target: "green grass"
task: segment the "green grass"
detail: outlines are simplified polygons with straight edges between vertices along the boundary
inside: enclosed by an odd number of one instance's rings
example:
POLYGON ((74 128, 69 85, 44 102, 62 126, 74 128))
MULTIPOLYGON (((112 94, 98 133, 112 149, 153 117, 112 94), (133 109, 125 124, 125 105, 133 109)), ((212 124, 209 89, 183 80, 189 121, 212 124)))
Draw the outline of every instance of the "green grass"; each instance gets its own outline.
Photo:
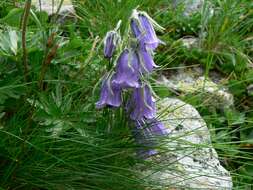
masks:
MULTIPOLYGON (((202 14, 197 13, 189 18, 182 16, 182 6, 174 10, 169 2, 163 0, 155 1, 128 0, 119 2, 111 0, 95 0, 93 1, 74 1, 78 18, 77 23, 71 18, 62 24, 55 23, 53 19, 50 23, 47 14, 36 12, 30 15, 26 33, 27 39, 28 79, 24 78, 22 39, 20 25, 23 9, 14 7, 12 1, 0 4, 0 185, 0 189, 104 189, 127 190, 151 188, 155 183, 136 170, 136 166, 144 164, 146 168, 153 166, 154 162, 138 159, 135 155, 137 146, 131 134, 131 124, 122 110, 95 110, 94 103, 98 100, 100 81, 106 69, 107 62, 103 59, 102 50, 102 40, 107 31, 114 28, 120 18, 125 24, 132 10, 137 7, 148 12, 160 24, 167 29, 159 35, 167 44, 160 47, 156 55, 156 63, 161 66, 157 75, 161 74, 174 67, 198 65, 205 68, 205 77, 209 76, 210 71, 219 72, 225 79, 223 85, 229 88, 235 99, 235 106, 225 110, 216 108, 203 102, 203 93, 182 95, 175 94, 154 84, 157 94, 162 97, 170 96, 179 98, 196 107, 206 122, 211 132, 213 145, 218 152, 222 164, 233 176, 234 189, 242 190, 252 188, 253 170, 252 151, 253 147, 252 137, 253 131, 252 125, 253 119, 252 109, 253 103, 252 94, 247 92, 247 87, 253 82, 252 61, 252 37, 253 23, 252 2, 247 0, 235 1, 231 0, 221 1, 212 1, 214 15, 209 19, 205 9, 202 14), (190 49, 184 48, 179 40, 185 36, 201 37, 197 47, 190 49), (55 45, 59 46, 49 65, 45 64, 49 53, 55 45), (48 45, 48 40, 53 33, 52 47, 48 45)), ((123 24, 121 34, 124 34, 127 27, 123 24)), ((162 167, 156 162, 157 168, 162 167)))
MULTIPOLYGON (((249 47, 252 42, 252 26, 253 17, 251 9, 253 4, 249 1, 231 1, 211 1, 214 14, 211 18, 207 17, 206 10, 210 4, 206 5, 206 9, 202 10, 202 15, 196 13, 189 18, 183 17, 180 8, 173 12, 170 6, 163 11, 159 11, 157 15, 157 20, 165 23, 161 25, 166 27, 167 33, 161 36, 167 43, 166 47, 162 47, 156 58, 157 62, 163 65, 162 70, 169 70, 174 71, 174 68, 181 67, 183 62, 183 67, 198 66, 205 68, 205 77, 210 76, 209 72, 212 71, 218 72, 223 78, 222 85, 228 88, 233 95, 235 100, 234 106, 226 110, 214 108, 212 102, 204 103, 207 95, 197 94, 190 94, 178 96, 182 99, 196 107, 207 123, 212 135, 213 145, 218 152, 223 164, 231 173, 233 177, 234 189, 251 189, 253 184, 252 177, 252 147, 252 96, 247 91, 247 86, 252 83, 251 67, 252 63, 252 48, 249 47), (183 36, 200 37, 197 46, 189 49, 182 46, 180 41, 183 36)), ((171 96, 179 94, 167 93, 171 96)))

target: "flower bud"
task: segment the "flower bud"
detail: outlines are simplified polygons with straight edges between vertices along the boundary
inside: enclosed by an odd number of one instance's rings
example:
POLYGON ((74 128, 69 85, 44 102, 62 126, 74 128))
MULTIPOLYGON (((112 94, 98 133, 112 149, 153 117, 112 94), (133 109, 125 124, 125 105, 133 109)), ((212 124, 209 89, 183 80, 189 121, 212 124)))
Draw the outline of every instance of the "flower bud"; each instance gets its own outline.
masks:
POLYGON ((119 44, 120 40, 120 36, 117 31, 112 30, 112 31, 107 32, 106 36, 104 40, 104 54, 105 58, 109 58, 110 59, 113 55, 116 49, 116 46, 119 44))

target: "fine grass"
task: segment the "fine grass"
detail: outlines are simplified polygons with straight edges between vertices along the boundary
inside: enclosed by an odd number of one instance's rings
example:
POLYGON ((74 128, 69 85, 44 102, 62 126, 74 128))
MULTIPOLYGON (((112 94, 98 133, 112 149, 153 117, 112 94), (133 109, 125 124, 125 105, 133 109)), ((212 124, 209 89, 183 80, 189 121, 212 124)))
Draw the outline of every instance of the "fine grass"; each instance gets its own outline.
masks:
MULTIPOLYGON (((96 110, 94 105, 98 98, 101 78, 105 72, 107 63, 103 58, 102 51, 102 40, 107 31, 114 28, 120 18, 126 24, 132 10, 137 7, 148 12, 159 24, 166 28, 165 32, 158 34, 167 45, 160 47, 155 57, 157 64, 161 66, 153 77, 165 73, 169 70, 194 66, 204 67, 206 79, 210 76, 211 71, 215 71, 221 74, 225 80, 220 85, 227 87, 234 97, 234 106, 224 110, 213 106, 210 102, 205 102, 203 91, 196 94, 182 94, 174 93, 154 83, 152 84, 159 97, 177 97, 196 107, 206 122, 211 133, 213 145, 218 152, 221 163, 231 174, 233 178, 234 189, 242 190, 252 188, 253 181, 252 140, 253 103, 252 94, 247 90, 253 79, 252 64, 252 35, 253 27, 252 2, 247 0, 235 1, 231 0, 221 1, 214 0, 207 3, 201 13, 196 13, 189 17, 182 16, 183 5, 175 9, 170 2, 162 0, 157 1, 149 0, 133 0, 121 1, 103 0, 85 1, 73 1, 76 12, 76 19, 71 16, 62 23, 57 22, 49 17, 46 13, 33 11, 29 17, 26 33, 26 43, 28 63, 28 77, 24 78, 22 39, 20 25, 24 8, 24 2, 20 1, 20 8, 15 7, 14 1, 0 2, 0 149, 0 189, 97 189, 134 190, 151 188, 156 189, 163 189, 158 184, 142 174, 137 166, 153 167, 158 171, 166 167, 173 171, 173 164, 163 165, 156 162, 142 160, 136 157, 135 152, 138 147, 133 139, 131 131, 132 124, 122 110, 116 110, 106 109, 102 111, 96 110), (186 36, 196 37, 200 40, 195 48, 188 49, 183 46, 180 40, 186 36), (49 59, 48 55, 57 45, 57 50, 48 64, 49 59), (209 9, 214 9, 214 14, 210 18, 209 9)), ((162 151, 167 151, 162 145, 166 139, 161 138, 161 143, 156 147, 162 151)), ((123 23, 121 33, 125 33, 128 25, 123 23)))

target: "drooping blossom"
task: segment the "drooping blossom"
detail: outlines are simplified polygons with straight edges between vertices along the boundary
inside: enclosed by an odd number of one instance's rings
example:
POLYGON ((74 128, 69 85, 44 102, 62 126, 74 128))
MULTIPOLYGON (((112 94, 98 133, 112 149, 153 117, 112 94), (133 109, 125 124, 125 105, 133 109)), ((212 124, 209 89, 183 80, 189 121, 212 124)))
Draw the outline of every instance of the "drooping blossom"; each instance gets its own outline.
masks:
POLYGON ((104 40, 104 54, 105 58, 111 58, 113 55, 115 51, 116 47, 118 44, 120 40, 120 36, 117 31, 112 30, 112 31, 107 32, 106 36, 104 40))
POLYGON ((100 109, 106 106, 119 107, 121 104, 122 99, 121 98, 121 93, 122 89, 112 84, 114 83, 110 82, 113 80, 114 76, 106 75, 102 83, 101 93, 100 94, 100 98, 98 102, 96 104, 96 108, 100 109))
POLYGON ((155 117, 156 113, 155 102, 153 97, 152 96, 150 88, 146 85, 144 87, 135 89, 134 90, 130 99, 127 105, 127 109, 130 113, 130 118, 133 120, 141 120, 146 118, 147 119, 151 119, 155 117))
POLYGON ((140 61, 140 72, 143 73, 149 73, 153 71, 153 70, 155 70, 153 69, 158 67, 155 63, 151 54, 153 52, 149 52, 146 48, 147 47, 143 47, 141 48, 136 52, 138 52, 138 56, 140 61))
POLYGON ((149 119, 137 121, 135 122, 135 126, 133 130, 133 134, 134 138, 138 145, 139 145, 144 147, 139 148, 138 151, 138 155, 145 158, 157 154, 157 150, 153 149, 156 144, 156 137, 159 136, 163 136, 168 134, 169 133, 168 129, 166 129, 163 123, 154 118, 155 119, 149 119))
MULTIPOLYGON (((125 49, 120 55, 117 61, 117 63, 114 74, 106 75, 103 81, 101 90, 100 99, 96 104, 96 108, 102 108, 106 106, 119 107, 122 101, 121 96, 122 91, 131 88, 132 95, 127 102, 127 111, 131 119, 135 125, 133 129, 133 134, 136 141, 140 146, 138 149, 138 153, 141 157, 146 158, 151 156, 157 154, 157 150, 155 150, 156 143, 156 136, 160 136, 168 134, 168 131, 161 122, 155 118, 156 114, 155 101, 152 95, 151 87, 144 85, 142 80, 145 75, 151 73, 157 65, 154 62, 153 57, 153 53, 160 43, 163 43, 156 35, 154 28, 161 28, 153 19, 149 17, 147 13, 134 10, 130 21, 130 25, 133 38, 127 38, 131 40, 126 45, 130 48, 125 49)), ((107 33, 104 42, 104 53, 105 57, 111 60, 118 44, 120 40, 120 36, 118 32, 121 21, 119 21, 115 29, 107 33)))
POLYGON ((155 118, 147 120, 146 119, 147 126, 147 130, 150 131, 151 134, 154 135, 161 135, 159 136, 165 135, 169 133, 169 129, 166 128, 162 122, 155 118))
POLYGON ((136 132, 138 132, 138 131, 142 133, 144 138, 146 139, 150 139, 151 137, 167 135, 169 132, 169 131, 164 125, 164 124, 157 119, 155 118, 151 119, 138 120, 135 122, 135 126, 137 130, 136 132))
POLYGON ((154 29, 154 25, 162 29, 156 22, 149 17, 147 13, 143 12, 139 12, 136 10, 134 10, 132 16, 131 23, 130 23, 133 35, 139 40, 140 44, 140 45, 144 46, 143 45, 152 50, 155 50, 158 46, 159 44, 163 43, 157 36, 154 29))
POLYGON ((138 88, 140 87, 139 72, 139 60, 137 55, 136 52, 132 51, 128 49, 125 49, 118 58, 117 63, 115 76, 113 82, 116 85, 121 87, 122 88, 138 88))
POLYGON ((155 143, 151 136, 148 136, 148 135, 144 129, 143 131, 143 121, 136 121, 135 124, 135 126, 132 131, 133 136, 136 142, 139 147, 137 149, 137 155, 142 158, 147 158, 153 155, 157 154, 157 152, 158 151, 154 150, 155 143))

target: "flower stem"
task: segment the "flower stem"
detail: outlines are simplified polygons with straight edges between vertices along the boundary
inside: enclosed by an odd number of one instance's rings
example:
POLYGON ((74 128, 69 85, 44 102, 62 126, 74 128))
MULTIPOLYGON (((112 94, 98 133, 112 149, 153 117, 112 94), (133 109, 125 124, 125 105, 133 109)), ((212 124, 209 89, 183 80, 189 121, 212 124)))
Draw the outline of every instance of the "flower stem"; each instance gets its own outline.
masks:
MULTIPOLYGON (((63 4, 64 0, 61 0, 59 4, 55 13, 54 15, 54 9, 54 7, 52 12, 52 13, 54 16, 53 17, 52 21, 55 22, 57 21, 57 18, 63 4)), ((52 6, 53 8, 54 6, 55 5, 52 6)))
POLYGON ((28 20, 31 7, 31 0, 27 0, 25 4, 24 12, 22 20, 22 41, 23 57, 24 74, 24 78, 26 82, 27 81, 28 73, 28 60, 27 55, 26 38, 26 32, 27 24, 28 20))
POLYGON ((41 91, 42 89, 43 91, 43 81, 45 77, 45 75, 49 65, 50 65, 52 60, 53 60, 57 53, 57 51, 59 47, 59 45, 57 44, 53 46, 51 50, 47 50, 46 53, 45 58, 42 65, 42 69, 40 75, 38 85, 41 91))

